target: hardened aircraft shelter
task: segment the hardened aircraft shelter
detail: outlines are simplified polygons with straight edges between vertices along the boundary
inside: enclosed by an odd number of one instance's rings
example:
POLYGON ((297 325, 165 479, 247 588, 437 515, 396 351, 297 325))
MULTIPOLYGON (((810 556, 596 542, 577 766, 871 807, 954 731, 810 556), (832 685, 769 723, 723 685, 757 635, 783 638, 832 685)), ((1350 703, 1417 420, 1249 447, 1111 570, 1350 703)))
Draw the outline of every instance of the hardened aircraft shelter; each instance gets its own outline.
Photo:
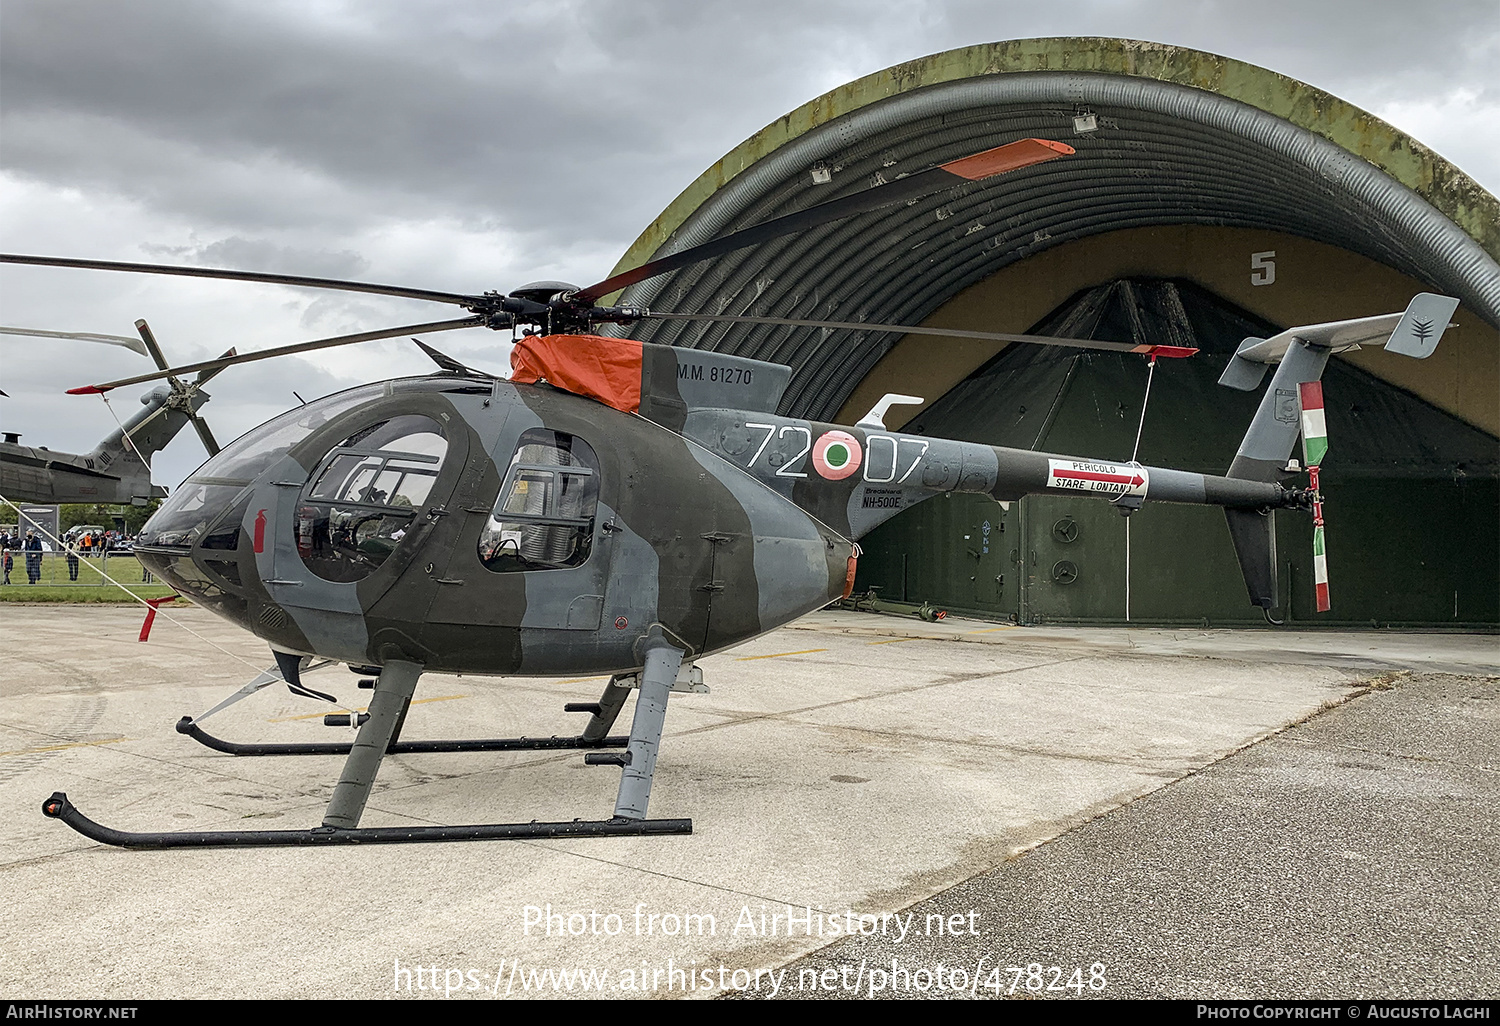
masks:
MULTIPOLYGON (((1054 138, 1077 149, 1074 156, 750 248, 629 288, 620 299, 658 309, 905 324, 1197 346, 1196 358, 1158 363, 1147 401, 1148 364, 1139 357, 874 332, 689 322, 641 322, 632 336, 786 363, 795 370, 780 412, 852 424, 886 392, 921 395, 923 405, 893 407, 887 426, 976 441, 1223 473, 1260 397, 1215 384, 1240 340, 1299 325, 1400 311, 1417 292, 1440 292, 1462 300, 1438 352, 1419 362, 1372 349, 1336 356, 1324 378, 1331 450, 1323 471, 1334 611, 1313 612, 1311 525, 1305 516, 1282 516, 1278 525, 1281 604, 1276 613, 1297 625, 1488 628, 1500 620, 1500 203, 1457 168, 1396 128, 1324 91, 1256 66, 1190 49, 1121 39, 1053 38, 983 44, 900 64, 833 90, 761 130, 703 173, 634 243, 619 268, 984 148, 1024 137, 1054 138)), ((1039 495, 1004 508, 982 497, 952 496, 913 507, 866 540, 858 589, 1019 623, 1262 623, 1247 601, 1223 519, 1216 510, 1152 505, 1127 520, 1102 503, 1039 495)))

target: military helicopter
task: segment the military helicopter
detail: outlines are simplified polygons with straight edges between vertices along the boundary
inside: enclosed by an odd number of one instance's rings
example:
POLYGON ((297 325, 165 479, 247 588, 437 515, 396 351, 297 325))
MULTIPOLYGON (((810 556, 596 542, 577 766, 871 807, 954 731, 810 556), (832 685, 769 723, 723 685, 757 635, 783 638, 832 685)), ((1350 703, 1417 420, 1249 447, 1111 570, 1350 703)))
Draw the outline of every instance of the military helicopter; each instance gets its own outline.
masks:
MULTIPOLYGON (((178 374, 353 342, 471 327, 518 328, 509 380, 474 370, 420 342, 440 368, 434 375, 367 384, 298 407, 240 437, 190 476, 143 528, 136 551, 145 564, 196 602, 268 641, 277 664, 200 718, 183 717, 177 731, 233 756, 340 754, 348 756, 320 826, 302 831, 126 832, 99 825, 56 792, 42 810, 96 841, 130 847, 264 846, 691 833, 691 820, 646 818, 669 695, 705 689, 698 659, 752 639, 850 593, 862 536, 903 509, 937 494, 973 491, 1006 503, 1033 493, 1094 495, 1128 514, 1148 500, 1223 506, 1254 604, 1268 611, 1275 602, 1273 510, 1317 510, 1317 489, 1295 487, 1288 462, 1298 436, 1319 437, 1317 384, 1330 353, 1373 340, 1417 358, 1431 353, 1458 301, 1422 294, 1401 314, 1292 329, 1270 339, 1246 339, 1225 373, 1225 384, 1254 389, 1269 365, 1277 371, 1226 477, 905 434, 884 427, 887 409, 914 397, 887 394, 852 428, 776 414, 791 368, 738 356, 589 335, 592 325, 671 317, 948 335, 1180 357, 1193 350, 906 326, 675 313, 596 303, 626 285, 769 238, 1073 152, 1053 140, 1019 140, 667 255, 583 289, 551 281, 479 296, 285 275, 44 257, 0 256, 4 262, 225 278, 395 295, 461 306, 472 316, 309 342, 172 369, 178 374), (381 762, 388 753, 583 749, 586 763, 621 769, 618 798, 610 819, 387 828, 358 826, 381 762), (598 702, 564 706, 590 718, 576 737, 401 741, 417 680, 425 672, 494 675, 612 674, 598 702), (206 716, 276 680, 312 696, 300 675, 311 658, 347 663, 374 693, 360 720, 352 744, 243 744, 209 735, 199 724, 206 716), (608 735, 632 689, 638 691, 629 735, 608 735)), ((150 374, 71 390, 94 394, 161 376, 150 374)))
MULTIPOLYGON (((164 498, 167 491, 151 482, 151 457, 173 439, 183 427, 191 423, 211 457, 219 452, 219 446, 199 411, 211 396, 201 387, 220 371, 201 371, 190 384, 170 373, 166 385, 159 385, 140 397, 143 407, 85 454, 74 454, 20 444, 18 434, 8 431, 0 442, 0 494, 13 502, 60 504, 64 503, 147 504, 151 499, 164 498)), ((84 340, 122 346, 151 357, 163 373, 171 369, 146 320, 135 321, 138 337, 8 327, 0 328, 0 334, 84 340)), ((224 357, 233 357, 237 350, 229 349, 224 357)))

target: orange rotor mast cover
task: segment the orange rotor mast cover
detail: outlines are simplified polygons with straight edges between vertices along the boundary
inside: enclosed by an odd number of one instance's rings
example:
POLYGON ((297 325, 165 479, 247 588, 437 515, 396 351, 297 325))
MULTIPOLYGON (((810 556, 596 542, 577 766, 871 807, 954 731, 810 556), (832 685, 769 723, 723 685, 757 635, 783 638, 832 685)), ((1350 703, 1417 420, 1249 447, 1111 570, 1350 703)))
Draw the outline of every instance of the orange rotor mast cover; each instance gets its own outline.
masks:
POLYGON ((642 387, 642 343, 633 340, 587 335, 527 336, 516 341, 511 355, 512 381, 521 384, 544 382, 568 392, 595 399, 623 412, 635 414, 639 410, 642 387))

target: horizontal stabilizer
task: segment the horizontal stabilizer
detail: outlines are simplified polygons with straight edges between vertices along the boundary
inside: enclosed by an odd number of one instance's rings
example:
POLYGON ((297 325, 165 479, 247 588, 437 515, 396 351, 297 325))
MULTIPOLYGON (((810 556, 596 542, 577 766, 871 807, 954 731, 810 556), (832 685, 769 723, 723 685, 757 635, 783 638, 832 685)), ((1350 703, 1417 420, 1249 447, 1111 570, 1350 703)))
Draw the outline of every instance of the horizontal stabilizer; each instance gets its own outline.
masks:
POLYGON ((1389 350, 1416 358, 1424 358, 1434 351, 1458 304, 1458 299, 1422 292, 1414 297, 1405 312, 1293 327, 1267 339, 1248 338, 1243 341, 1221 375, 1219 384, 1245 391, 1254 390, 1263 379, 1265 366, 1279 364, 1294 342, 1300 342, 1336 353, 1360 348, 1364 345, 1383 345, 1389 350))

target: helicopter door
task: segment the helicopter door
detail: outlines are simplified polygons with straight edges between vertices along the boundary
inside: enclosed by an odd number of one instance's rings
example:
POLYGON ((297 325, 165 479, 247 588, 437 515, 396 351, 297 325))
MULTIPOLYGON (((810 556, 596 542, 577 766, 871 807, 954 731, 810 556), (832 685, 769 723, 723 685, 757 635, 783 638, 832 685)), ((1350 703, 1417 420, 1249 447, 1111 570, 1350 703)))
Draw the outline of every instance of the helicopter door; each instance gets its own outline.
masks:
POLYGON ((535 427, 522 433, 509 457, 504 478, 492 507, 483 512, 471 509, 428 615, 434 622, 593 631, 600 625, 608 560, 599 553, 599 462, 592 447, 579 436, 535 427))
POLYGON ((303 588, 287 589, 286 604, 331 607, 331 592, 321 582, 337 585, 359 584, 357 609, 370 607, 402 576, 441 518, 451 483, 439 484, 445 465, 463 460, 467 447, 462 439, 450 440, 438 422, 421 414, 397 415, 360 429, 328 452, 319 462, 297 496, 291 523, 291 546, 277 548, 278 577, 302 581, 303 588))

